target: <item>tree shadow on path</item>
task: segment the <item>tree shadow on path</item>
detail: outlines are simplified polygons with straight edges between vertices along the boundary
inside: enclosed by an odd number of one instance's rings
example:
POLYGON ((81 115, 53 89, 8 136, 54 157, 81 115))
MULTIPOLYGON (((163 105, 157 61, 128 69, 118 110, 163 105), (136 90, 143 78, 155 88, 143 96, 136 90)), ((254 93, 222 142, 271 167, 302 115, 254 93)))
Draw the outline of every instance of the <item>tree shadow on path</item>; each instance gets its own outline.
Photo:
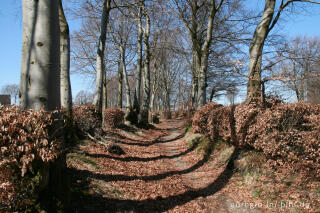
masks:
MULTIPOLYGON (((191 201, 200 197, 207 197, 213 195, 222 189, 228 182, 232 176, 234 167, 233 160, 237 158, 239 152, 235 149, 231 156, 229 161, 223 172, 211 183, 207 187, 193 190, 189 190, 184 193, 167 197, 166 198, 158 197, 154 199, 136 200, 125 199, 107 198, 100 196, 95 196, 93 195, 74 197, 75 203, 73 207, 73 211, 80 212, 147 212, 164 212, 191 201)), ((110 175, 93 174, 87 171, 72 171, 75 172, 80 172, 73 174, 77 177, 81 176, 102 179, 106 181, 117 180, 146 180, 144 181, 153 180, 158 180, 167 177, 168 175, 181 174, 185 174, 190 172, 199 167, 199 165, 203 165, 205 160, 204 159, 188 169, 180 171, 175 171, 153 176, 146 176, 142 177, 136 176, 131 177, 118 175, 114 176, 110 175)))
POLYGON ((132 161, 141 162, 146 162, 159 160, 164 159, 172 159, 181 157, 193 151, 197 148, 198 143, 193 143, 191 147, 185 151, 174 155, 161 155, 153 157, 144 158, 136 157, 122 157, 124 158, 103 154, 95 154, 85 153, 85 155, 90 157, 97 158, 104 158, 122 161, 125 162, 134 162, 132 161))
MULTIPOLYGON (((113 142, 120 144, 136 146, 146 147, 151 146, 157 144, 173 142, 173 141, 178 140, 182 138, 186 135, 187 131, 186 129, 184 132, 175 137, 171 139, 162 140, 160 139, 167 136, 160 136, 156 139, 150 142, 127 142, 119 140, 112 139, 113 142)), ((126 139, 134 141, 138 141, 137 140, 133 140, 129 138, 124 138, 126 139)))

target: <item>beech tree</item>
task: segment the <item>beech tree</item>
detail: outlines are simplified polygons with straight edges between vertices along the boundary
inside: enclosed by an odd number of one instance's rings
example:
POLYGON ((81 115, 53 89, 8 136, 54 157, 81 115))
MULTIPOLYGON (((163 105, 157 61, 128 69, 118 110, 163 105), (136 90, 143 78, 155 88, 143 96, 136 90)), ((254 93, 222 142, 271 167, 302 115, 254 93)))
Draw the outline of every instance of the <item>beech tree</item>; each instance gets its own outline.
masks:
MULTIPOLYGON (((31 109, 38 110, 43 109, 47 111, 59 110, 61 106, 60 91, 60 38, 59 15, 59 0, 43 0, 39 1, 29 0, 22 0, 23 29, 23 36, 22 57, 20 87, 20 109, 31 109)), ((47 187, 55 201, 65 205, 65 194, 68 189, 64 185, 63 173, 66 167, 65 154, 64 151, 54 162, 49 164, 49 178, 47 187)), ((54 130, 60 129, 62 125, 59 113, 54 113, 53 124, 54 130)), ((60 131, 55 131, 55 137, 62 136, 60 131)), ((60 143, 63 147, 64 142, 60 143)))
POLYGON ((42 108, 46 110, 60 109, 60 40, 59 17, 59 0, 44 0, 40 1, 26 0, 22 0, 23 24, 23 35, 22 58, 20 88, 20 107, 23 109, 33 109, 38 110, 42 108))
POLYGON ((276 15, 275 15, 276 0, 265 0, 265 4, 264 11, 262 15, 261 19, 255 30, 250 46, 249 50, 250 58, 248 74, 249 73, 248 79, 247 90, 246 103, 248 104, 252 102, 256 101, 257 98, 261 97, 262 93, 261 86, 261 73, 263 46, 264 48, 265 41, 270 32, 274 27, 278 21, 285 8, 286 8, 296 2, 315 3, 320 4, 320 2, 308 0, 281 0, 280 6, 277 10, 276 15))
POLYGON ((125 119, 132 122, 136 122, 136 116, 133 116, 133 107, 131 99, 131 94, 128 75, 127 70, 127 60, 126 62, 128 48, 131 41, 130 36, 132 33, 133 25, 123 13, 126 11, 121 11, 123 12, 113 16, 115 19, 111 25, 110 23, 110 34, 112 35, 113 41, 117 46, 119 50, 118 69, 119 82, 118 101, 118 106, 122 106, 122 93, 123 83, 124 83, 126 102, 126 108, 125 119))
POLYGON ((145 18, 145 26, 142 27, 143 31, 143 40, 145 57, 144 61, 143 78, 143 94, 142 107, 141 112, 140 112, 138 117, 139 119, 139 123, 144 124, 148 124, 149 111, 150 103, 150 44, 149 46, 150 29, 151 25, 147 7, 146 8, 145 1, 141 0, 141 4, 140 7, 142 7, 143 15, 145 18))
POLYGON ((138 14, 136 15, 137 19, 136 17, 138 27, 137 44, 137 65, 135 85, 134 96, 134 101, 133 105, 134 111, 138 114, 140 113, 141 97, 141 88, 142 68, 142 53, 143 49, 142 42, 143 38, 142 25, 142 10, 141 1, 139 0, 137 0, 138 8, 138 14))
MULTIPOLYGON (((239 11, 241 7, 240 1, 234 0, 210 0, 204 1, 194 0, 190 1, 174 0, 172 9, 185 26, 187 30, 191 44, 192 60, 191 70, 192 78, 192 104, 193 106, 197 105, 198 108, 206 104, 207 100, 208 75, 209 69, 209 60, 212 54, 217 52, 214 43, 228 40, 224 36, 228 35, 229 36, 235 34, 240 35, 233 31, 228 31, 230 25, 225 25, 228 20, 233 18, 235 11, 239 11), (219 35, 222 29, 226 29, 223 35, 219 35)), ((228 42, 233 44, 240 41, 240 36, 238 39, 230 40, 228 42)), ((239 23, 241 18, 237 17, 238 21, 232 20, 239 23)), ((225 44, 229 45, 225 42, 225 44)))
POLYGON ((111 7, 111 0, 104 0, 103 5, 103 10, 101 18, 100 29, 100 34, 98 42, 96 61, 96 85, 94 97, 94 104, 99 107, 98 108, 101 113, 103 111, 102 110, 106 108, 106 74, 104 57, 106 38, 108 19, 109 21, 109 14, 111 7))
POLYGON ((70 43, 69 26, 65 16, 62 4, 62 0, 59 0, 59 13, 60 35, 60 65, 61 69, 60 80, 61 104, 62 108, 70 115, 72 114, 72 94, 71 90, 70 73, 70 43))
POLYGON ((317 86, 316 82, 319 82, 320 76, 319 68, 320 66, 320 39, 317 37, 302 37, 298 36, 292 39, 291 39, 283 45, 277 48, 277 57, 279 61, 277 66, 273 67, 273 76, 269 79, 274 79, 278 80, 287 88, 294 92, 296 97, 297 101, 307 101, 316 102, 317 98, 317 86))
POLYGON ((122 58, 120 53, 119 55, 118 62, 118 97, 117 102, 119 103, 116 105, 120 108, 124 107, 123 106, 123 74, 121 62, 122 58))

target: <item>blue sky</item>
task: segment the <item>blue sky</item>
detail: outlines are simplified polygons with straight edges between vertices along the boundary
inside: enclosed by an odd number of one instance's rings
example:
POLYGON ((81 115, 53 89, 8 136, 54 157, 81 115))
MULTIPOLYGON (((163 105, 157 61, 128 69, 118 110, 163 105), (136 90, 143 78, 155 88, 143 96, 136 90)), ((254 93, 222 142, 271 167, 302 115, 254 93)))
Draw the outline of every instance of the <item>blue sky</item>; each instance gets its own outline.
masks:
MULTIPOLYGON (((20 75, 22 30, 21 11, 21 0, 0 0, 0 27, 1 31, 0 38, 0 46, 2 51, 0 51, 0 90, 5 84, 19 83, 20 75)), ((320 36, 320 5, 312 5, 312 15, 308 14, 308 12, 302 12, 299 14, 294 16, 286 17, 286 22, 281 23, 280 27, 284 33, 290 37, 293 37, 297 35, 301 35, 320 36)), ((91 81, 78 76, 72 75, 71 77, 73 93, 73 97, 81 90, 90 90, 88 81, 91 81)), ((263 10, 264 4, 264 0, 248 0, 251 7, 258 11, 263 10)), ((76 25, 74 25, 70 22, 71 31, 75 29, 76 25)))

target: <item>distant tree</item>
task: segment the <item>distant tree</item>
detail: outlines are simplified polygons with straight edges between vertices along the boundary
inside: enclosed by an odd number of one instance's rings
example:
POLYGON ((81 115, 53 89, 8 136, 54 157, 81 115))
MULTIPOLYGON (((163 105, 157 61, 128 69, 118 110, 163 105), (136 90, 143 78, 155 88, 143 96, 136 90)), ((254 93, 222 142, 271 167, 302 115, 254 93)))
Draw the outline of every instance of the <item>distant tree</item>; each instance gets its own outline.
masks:
POLYGON ((320 76, 317 76, 317 78, 311 78, 308 82, 308 86, 307 101, 314 104, 320 104, 320 76))
POLYGON ((283 85, 291 90, 295 93, 297 101, 305 101, 316 102, 318 94, 317 90, 317 86, 320 81, 320 39, 317 37, 303 37, 297 36, 284 44, 277 49, 277 57, 279 61, 277 66, 273 67, 273 79, 281 81, 283 85))
POLYGON ((80 105, 92 104, 93 102, 93 96, 94 94, 90 92, 84 90, 80 90, 82 91, 79 91, 75 97, 74 102, 75 104, 80 105))
POLYGON ((276 0, 265 0, 265 7, 261 19, 254 32, 252 40, 250 46, 249 50, 250 58, 248 74, 249 73, 248 79, 247 90, 246 103, 248 104, 255 101, 257 98, 261 97, 262 88, 261 85, 262 84, 261 77, 262 55, 265 42, 270 32, 274 27, 277 23, 281 15, 285 10, 289 6, 296 2, 315 3, 320 5, 320 1, 302 0, 282 0, 278 8, 276 10, 276 0))
POLYGON ((96 85, 94 97, 94 104, 99 107, 98 108, 101 113, 103 111, 102 110, 106 108, 106 76, 105 63, 105 59, 104 55, 106 42, 107 27, 109 19, 109 15, 111 7, 111 0, 104 0, 103 5, 103 9, 101 17, 100 28, 100 35, 98 41, 97 49, 96 62, 96 70, 97 68, 96 77, 96 85))
POLYGON ((125 90, 126 103, 126 107, 125 120, 135 123, 137 123, 137 114, 133 112, 133 106, 132 102, 131 93, 127 68, 129 63, 128 62, 128 58, 129 52, 133 42, 132 41, 133 36, 131 36, 133 33, 133 23, 128 17, 129 11, 123 9, 116 14, 115 15, 116 10, 115 9, 112 18, 112 23, 110 23, 110 33, 112 37, 113 41, 119 50, 118 69, 119 82, 118 101, 118 106, 122 108, 122 101, 123 85, 125 90))
POLYGON ((6 84, 8 85, 4 85, 1 90, 2 93, 5 94, 12 95, 10 96, 14 98, 14 103, 17 104, 17 100, 19 93, 19 85, 17 84, 6 84))
POLYGON ((237 88, 235 87, 229 87, 227 90, 226 96, 231 105, 234 105, 235 103, 235 99, 238 92, 237 88))

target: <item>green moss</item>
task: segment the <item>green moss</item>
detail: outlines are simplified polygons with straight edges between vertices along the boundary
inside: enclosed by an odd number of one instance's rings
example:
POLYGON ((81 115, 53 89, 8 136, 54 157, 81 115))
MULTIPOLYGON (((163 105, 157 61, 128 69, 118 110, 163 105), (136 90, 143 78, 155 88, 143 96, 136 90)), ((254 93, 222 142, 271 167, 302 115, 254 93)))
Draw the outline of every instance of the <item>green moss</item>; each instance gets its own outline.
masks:
POLYGON ((187 133, 185 137, 187 144, 189 148, 195 148, 199 154, 203 155, 208 157, 211 153, 213 151, 212 147, 213 148, 212 142, 209 137, 208 135, 196 134, 191 133, 187 133))
POLYGON ((230 158, 234 151, 234 147, 230 146, 228 147, 227 147, 224 149, 219 150, 219 153, 217 157, 218 159, 219 164, 223 165, 224 164, 228 162, 230 158))
POLYGON ((74 158, 83 162, 87 164, 89 164, 95 167, 96 168, 98 168, 98 166, 96 162, 90 159, 83 155, 76 153, 69 153, 67 156, 67 158, 74 158))
POLYGON ((72 187, 72 191, 71 189, 72 194, 78 197, 89 197, 91 196, 89 192, 88 191, 88 190, 75 187, 73 189, 72 187))
POLYGON ((252 192, 252 196, 255 197, 253 198, 260 197, 260 195, 262 190, 259 188, 258 189, 254 189, 252 192))
POLYGON ((199 136, 197 135, 191 138, 192 139, 187 140, 187 144, 189 148, 190 148, 198 144, 199 144, 199 142, 202 136, 199 136))
POLYGON ((85 140, 87 139, 83 140, 80 140, 78 143, 79 145, 86 146, 91 144, 92 142, 89 140, 85 140))
POLYGON ((121 197, 122 196, 125 194, 119 190, 115 188, 113 191, 113 193, 121 197))
POLYGON ((221 139, 218 139, 218 141, 217 139, 213 145, 213 149, 217 151, 220 151, 230 147, 230 145, 225 141, 221 139))
POLYGON ((190 125, 186 127, 186 131, 188 132, 192 132, 192 125, 190 125))
POLYGON ((235 164, 238 171, 246 173, 249 172, 255 172, 260 173, 262 170, 261 166, 266 162, 266 158, 264 154, 260 152, 254 151, 246 151, 242 152, 238 158, 237 160, 236 158, 235 164))
POLYGON ((210 140, 208 136, 204 136, 200 138, 199 137, 199 141, 198 145, 197 150, 199 153, 203 153, 205 155, 209 155, 211 152, 213 147, 212 146, 211 140, 210 140))

